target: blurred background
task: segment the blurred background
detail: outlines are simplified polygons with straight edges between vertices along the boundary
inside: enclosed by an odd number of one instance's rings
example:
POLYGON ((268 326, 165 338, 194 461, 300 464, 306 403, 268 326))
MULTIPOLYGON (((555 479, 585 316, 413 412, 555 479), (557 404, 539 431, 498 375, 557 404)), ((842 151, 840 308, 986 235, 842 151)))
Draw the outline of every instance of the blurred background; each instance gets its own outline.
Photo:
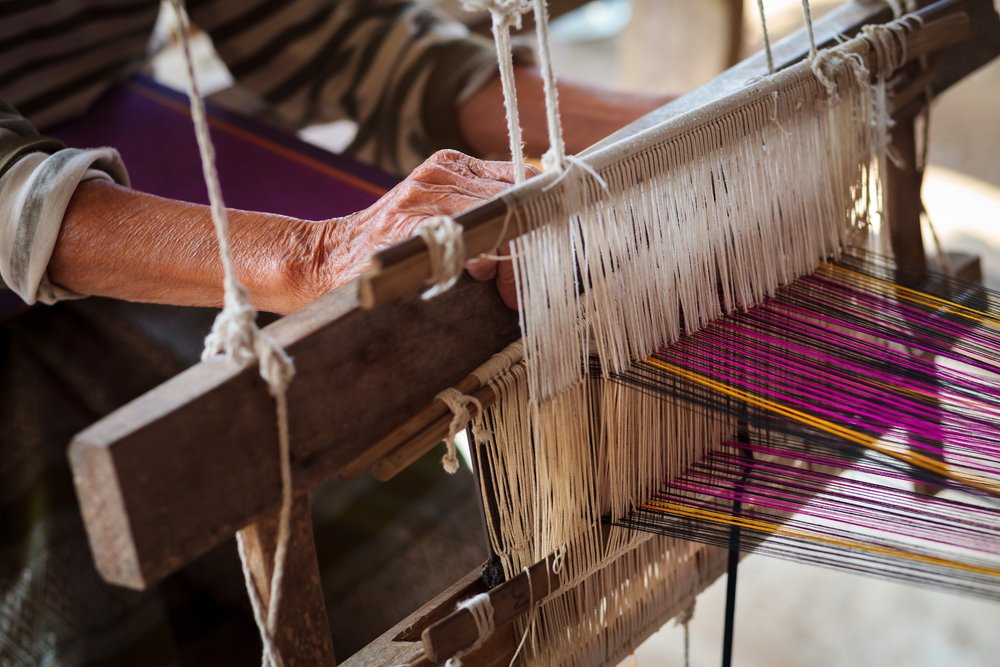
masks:
MULTIPOLYGON (((740 566, 735 641, 735 664, 741 667, 828 666, 980 667, 1000 664, 1000 606, 947 594, 751 555, 740 566)), ((763 48, 755 1, 732 0, 551 0, 553 12, 567 11, 551 25, 556 74, 620 88, 683 93, 709 80, 734 61, 763 48)), ((951 89, 934 104, 931 122, 930 164, 924 187, 925 204, 946 250, 980 254, 987 284, 1000 290, 1000 61, 995 61, 951 89)), ((690 627, 690 664, 694 667, 720 664, 725 585, 722 579, 700 596, 690 627)), ((670 623, 639 647, 623 665, 683 665, 683 630, 670 623)), ((214 58, 209 41, 202 36, 196 45, 203 85, 222 103, 240 105, 224 67, 214 58)), ((802 26, 801 0, 764 0, 773 40, 802 26)), ((302 137, 335 151, 347 145, 354 131, 350 122, 305 129, 302 137)), ((166 83, 181 87, 178 53, 168 48, 156 59, 155 75, 166 83)), ((488 29, 488 17, 470 16, 461 11, 458 0, 427 0, 473 26, 488 29)), ((823 15, 842 0, 812 0, 813 16, 823 15)))

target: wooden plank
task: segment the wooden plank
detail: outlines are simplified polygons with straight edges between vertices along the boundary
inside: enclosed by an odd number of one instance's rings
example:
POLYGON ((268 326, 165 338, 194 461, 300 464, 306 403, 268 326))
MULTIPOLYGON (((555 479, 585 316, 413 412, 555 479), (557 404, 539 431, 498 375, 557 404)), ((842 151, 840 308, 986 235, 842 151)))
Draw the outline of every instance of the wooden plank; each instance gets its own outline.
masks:
MULTIPOLYGON (((281 606, 278 612, 275 643, 285 667, 311 667, 323 663, 333 667, 335 663, 332 641, 315 547, 308 495, 295 497, 291 513, 290 532, 285 570, 282 581, 281 606)), ((274 567, 274 556, 278 530, 278 514, 273 513, 242 530, 241 535, 246 549, 248 566, 265 609, 270 599, 270 585, 274 567)))
MULTIPOLYGON (((230 536, 260 515, 275 510, 280 500, 274 406, 254 367, 235 368, 220 359, 195 366, 76 435, 68 453, 97 568, 109 582, 133 588, 148 587, 230 536)), ((298 371, 289 391, 289 402, 294 484, 299 494, 337 473, 338 469, 432 400, 437 392, 460 381, 467 373, 518 337, 517 315, 503 305, 493 285, 463 279, 455 289, 432 301, 409 298, 377 312, 358 309, 355 283, 266 328, 294 357, 298 371)))

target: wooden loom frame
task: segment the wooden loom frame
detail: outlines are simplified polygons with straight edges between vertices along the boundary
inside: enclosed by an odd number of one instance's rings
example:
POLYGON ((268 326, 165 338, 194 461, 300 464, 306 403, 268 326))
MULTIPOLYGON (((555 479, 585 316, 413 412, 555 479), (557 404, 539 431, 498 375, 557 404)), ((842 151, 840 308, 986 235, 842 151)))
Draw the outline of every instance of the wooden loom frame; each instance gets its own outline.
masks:
MULTIPOLYGON (((413 295, 414 276, 426 274, 426 256, 413 241, 379 255, 381 265, 411 267, 346 286, 268 327, 268 332, 298 361, 299 371, 289 391, 295 501, 289 569, 284 593, 285 609, 296 608, 297 623, 280 627, 277 640, 288 665, 335 664, 320 584, 306 493, 325 479, 366 469, 392 452, 385 443, 406 420, 431 404, 437 391, 460 384, 470 371, 519 336, 517 316, 503 306, 491 285, 463 281, 451 291, 428 303, 413 295), (327 385, 330 377, 354 379, 339 395, 327 385), (362 309, 362 301, 387 304, 374 309, 362 309), (450 364, 437 363, 446 354, 450 364)), ((81 432, 69 447, 74 479, 97 567, 107 582, 139 589, 151 586, 246 526, 254 579, 266 602, 280 496, 272 400, 253 366, 235 367, 216 359, 191 368, 81 432)), ((941 0, 933 19, 966 15, 967 20, 951 19, 945 40, 932 45, 931 67, 925 73, 911 67, 897 93, 893 139, 908 165, 915 164, 914 122, 926 87, 938 93, 1000 53, 1000 23, 990 0, 941 0)), ((468 575, 349 660, 346 664, 435 664, 417 642, 423 630, 452 613, 455 602, 485 590, 477 571, 468 575)), ((919 175, 913 167, 891 171, 886 178, 893 244, 901 263, 919 271, 926 266, 920 231, 919 175)), ((706 85, 642 119, 587 152, 598 151, 616 139, 658 124, 682 122, 766 71, 762 53, 731 68, 706 85)), ((528 609, 524 579, 494 589, 499 628, 479 651, 477 664, 506 664, 517 643, 511 625, 499 621, 528 609)), ((887 21, 892 15, 882 3, 848 3, 816 24, 817 41, 825 47, 839 34, 855 34, 863 24, 887 21)), ((503 212, 499 204, 488 204, 461 217, 472 254, 495 243, 503 212)), ((774 45, 777 69, 801 60, 806 54, 804 35, 796 34, 774 45)), ((725 560, 707 549, 709 584, 723 569, 725 560)), ((468 619, 454 626, 456 643, 467 647, 468 619)), ((978 279, 978 263, 965 260, 964 277, 978 279)))

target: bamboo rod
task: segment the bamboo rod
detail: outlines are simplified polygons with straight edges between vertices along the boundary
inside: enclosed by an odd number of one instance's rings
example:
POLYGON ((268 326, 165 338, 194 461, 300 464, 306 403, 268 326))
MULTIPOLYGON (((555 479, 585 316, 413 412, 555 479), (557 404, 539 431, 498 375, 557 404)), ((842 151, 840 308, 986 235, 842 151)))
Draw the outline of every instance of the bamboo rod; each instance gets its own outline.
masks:
MULTIPOLYGON (((359 476, 378 462, 447 416, 449 423, 451 416, 450 410, 444 402, 435 398, 433 401, 371 447, 367 449, 340 470, 339 474, 342 479, 352 479, 359 476)), ((455 385, 455 389, 464 394, 472 395, 482 387, 478 377, 472 373, 455 385)))
MULTIPOLYGON (((449 409, 445 415, 439 417, 430 423, 426 428, 394 450, 381 458, 372 468, 375 478, 383 482, 390 480, 420 458, 448 436, 449 429, 453 416, 449 409)), ((469 394, 479 401, 484 409, 496 403, 496 394, 490 385, 486 385, 469 394)))
MULTIPOLYGON (((800 61, 741 90, 616 143, 588 154, 588 163, 599 172, 634 152, 636 146, 663 142, 732 112, 736 108, 759 100, 807 73, 810 67, 808 61, 800 61)), ((463 236, 467 257, 475 257, 513 239, 522 231, 511 219, 510 211, 517 210, 521 202, 544 196, 554 196, 558 174, 548 173, 532 179, 501 196, 455 219, 464 228, 463 236)), ((369 270, 362 278, 360 300, 363 307, 372 308, 419 289, 432 277, 426 243, 422 239, 414 238, 376 254, 369 270)), ((969 33, 969 17, 963 12, 954 12, 963 0, 942 0, 915 13, 926 22, 907 36, 906 63, 962 41, 969 33)), ((856 38, 844 44, 846 48, 860 54, 874 64, 874 56, 864 39, 856 38)))

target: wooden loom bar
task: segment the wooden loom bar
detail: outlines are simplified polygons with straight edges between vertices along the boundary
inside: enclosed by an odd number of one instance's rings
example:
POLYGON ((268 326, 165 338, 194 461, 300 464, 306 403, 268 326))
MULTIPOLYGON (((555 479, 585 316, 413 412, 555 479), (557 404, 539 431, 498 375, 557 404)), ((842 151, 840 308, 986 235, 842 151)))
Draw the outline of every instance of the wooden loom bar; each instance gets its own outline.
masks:
MULTIPOLYGON (((659 143, 700 126, 712 119, 731 113, 734 109, 770 94, 808 69, 808 63, 802 59, 769 77, 733 90, 729 95, 652 127, 620 144, 604 144, 598 149, 584 152, 590 159, 590 166, 599 171, 619 159, 645 136, 659 143)), ((362 304, 369 308, 387 303, 424 285, 432 276, 426 243, 421 239, 415 238, 381 252, 374 257, 371 268, 362 279, 362 304)), ((464 227, 464 246, 469 257, 489 252, 518 235, 518 226, 511 223, 505 201, 518 202, 542 196, 558 181, 559 175, 551 172, 532 179, 507 194, 505 200, 495 200, 455 219, 464 227)), ((956 12, 964 0, 941 0, 915 14, 928 22, 907 35, 906 63, 964 41, 970 32, 969 16, 964 12, 956 12)), ((860 51, 872 70, 876 64, 876 56, 872 51, 860 51)))
MULTIPOLYGON (((280 492, 272 402, 254 367, 233 367, 219 360, 199 364, 79 433, 69 449, 74 478, 97 567, 107 581, 134 588, 150 586, 279 506, 280 492)), ((297 362, 298 374, 289 391, 294 487, 299 494, 332 476, 420 409, 428 405, 439 390, 460 382, 467 372, 518 337, 517 315, 503 307, 492 285, 463 281, 450 292, 425 303, 412 294, 378 310, 361 310, 356 282, 269 326, 267 331, 288 349, 297 362)), ((966 46, 933 56, 937 91, 996 55, 1000 26, 988 0, 967 0, 962 6, 972 10, 974 35, 966 46)), ((760 70, 743 63, 696 92, 676 100, 655 115, 658 121, 705 103, 705 99, 736 90, 760 70)), ((828 41, 886 13, 883 6, 849 5, 816 24, 818 39, 828 41)), ((782 54, 805 53, 800 40, 797 50, 788 39, 776 46, 782 54)))

